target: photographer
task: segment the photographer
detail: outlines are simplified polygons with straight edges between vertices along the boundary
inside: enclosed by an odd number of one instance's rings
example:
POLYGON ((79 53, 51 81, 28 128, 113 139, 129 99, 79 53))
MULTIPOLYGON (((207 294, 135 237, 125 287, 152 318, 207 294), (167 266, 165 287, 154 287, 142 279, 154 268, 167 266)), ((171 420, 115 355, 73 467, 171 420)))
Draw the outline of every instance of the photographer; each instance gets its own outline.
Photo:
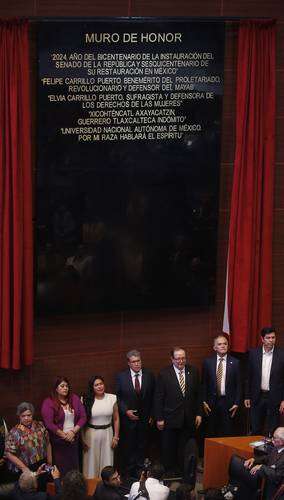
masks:
POLYGON ((140 482, 133 483, 130 492, 129 496, 129 500, 139 500, 143 499, 152 500, 166 500, 168 497, 170 492, 169 488, 162 483, 165 472, 164 468, 161 464, 157 463, 150 466, 148 470, 147 469, 142 471, 140 479, 140 482))
POLYGON ((46 470, 46 464, 42 464, 35 473, 27 469, 21 474, 18 481, 15 485, 14 489, 11 493, 10 500, 51 500, 57 498, 51 496, 45 492, 38 491, 38 482, 37 477, 50 472, 55 484, 56 495, 57 494, 61 493, 60 475, 59 471, 56 466, 53 466, 51 470, 46 470))

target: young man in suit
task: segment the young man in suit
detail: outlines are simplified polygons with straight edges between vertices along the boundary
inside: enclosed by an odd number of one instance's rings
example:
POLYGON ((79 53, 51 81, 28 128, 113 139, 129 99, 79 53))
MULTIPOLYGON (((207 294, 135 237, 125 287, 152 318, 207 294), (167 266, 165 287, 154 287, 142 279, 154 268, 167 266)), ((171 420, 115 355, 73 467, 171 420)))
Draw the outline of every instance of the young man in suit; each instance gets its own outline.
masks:
POLYGON ((185 350, 180 347, 175 347, 171 352, 171 365, 161 371, 157 380, 157 386, 155 398, 155 411, 157 423, 157 428, 161 431, 162 449, 162 460, 167 473, 172 472, 178 466, 181 471, 188 476, 186 479, 190 484, 195 484, 195 472, 196 458, 194 455, 196 452, 194 438, 196 428, 200 426, 201 422, 200 385, 198 372, 195 367, 186 363, 186 355, 185 350), (194 465, 191 470, 186 470, 188 462, 188 454, 192 454, 193 462, 194 465))
POLYGON ((280 414, 284 414, 284 351, 276 346, 276 336, 275 329, 271 327, 264 327, 261 332, 262 346, 249 351, 247 370, 247 376, 245 392, 245 407, 250 409, 251 428, 252 434, 260 434, 266 432, 272 434, 278 423, 280 414))
POLYGON ((241 397, 241 383, 239 361, 228 353, 229 346, 227 338, 222 335, 218 335, 214 340, 213 347, 215 354, 205 360, 203 364, 202 381, 202 390, 203 406, 206 417, 206 436, 229 436, 233 434, 233 430, 234 418, 239 406, 241 397))
POLYGON ((138 350, 131 350, 127 354, 128 369, 118 374, 116 378, 116 389, 121 420, 121 444, 123 457, 122 469, 127 476, 137 477, 142 468, 145 457, 145 450, 149 428, 152 418, 153 399, 155 386, 155 382, 154 375, 148 370, 142 367, 141 356, 138 350))

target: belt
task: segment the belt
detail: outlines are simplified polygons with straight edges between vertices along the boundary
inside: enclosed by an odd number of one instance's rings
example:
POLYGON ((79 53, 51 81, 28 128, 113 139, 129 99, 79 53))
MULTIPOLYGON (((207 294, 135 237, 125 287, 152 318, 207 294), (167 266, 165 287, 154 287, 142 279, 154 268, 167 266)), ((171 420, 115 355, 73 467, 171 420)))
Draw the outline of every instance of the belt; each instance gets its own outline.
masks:
POLYGON ((94 429, 106 429, 111 427, 112 425, 111 423, 103 425, 93 425, 89 423, 88 422, 87 426, 94 429))

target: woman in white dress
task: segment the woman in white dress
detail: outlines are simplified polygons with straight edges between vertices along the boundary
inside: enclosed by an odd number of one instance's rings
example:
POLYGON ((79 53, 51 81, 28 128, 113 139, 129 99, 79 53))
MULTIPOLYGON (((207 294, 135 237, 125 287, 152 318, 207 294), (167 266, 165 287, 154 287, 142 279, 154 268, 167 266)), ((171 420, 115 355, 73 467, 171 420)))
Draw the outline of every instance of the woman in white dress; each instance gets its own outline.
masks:
POLYGON ((85 428, 82 433, 83 449, 83 475, 88 479, 96 477, 100 477, 101 470, 108 465, 113 465, 113 453, 118 444, 119 438, 119 415, 116 395, 105 392, 105 386, 103 378, 99 375, 95 375, 90 379, 86 396, 84 400, 88 420, 85 428))

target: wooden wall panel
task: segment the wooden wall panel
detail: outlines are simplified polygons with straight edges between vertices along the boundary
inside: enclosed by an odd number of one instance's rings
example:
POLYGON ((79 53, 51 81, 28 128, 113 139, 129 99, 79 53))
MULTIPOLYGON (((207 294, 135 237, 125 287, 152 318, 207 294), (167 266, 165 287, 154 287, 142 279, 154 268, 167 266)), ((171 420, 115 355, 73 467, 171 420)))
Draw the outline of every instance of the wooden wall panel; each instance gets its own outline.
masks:
POLYGON ((174 4, 172 0, 157 1, 147 0, 133 0, 130 2, 131 6, 131 15, 134 16, 203 16, 206 11, 206 16, 220 16, 220 0, 203 0, 201 7, 200 0, 174 0, 174 4))
MULTIPOLYGON (((222 125, 223 129, 222 142, 217 270, 217 289, 216 304, 209 311, 165 310, 103 314, 84 316, 54 318, 37 322, 35 329, 35 361, 33 366, 17 372, 0 371, 0 389, 2 397, 1 411, 7 418, 10 425, 15 422, 15 407, 21 400, 32 400, 39 410, 41 400, 49 393, 53 378, 56 374, 65 373, 71 380, 75 390, 80 393, 84 391, 89 377, 93 372, 101 372, 105 377, 108 389, 114 389, 114 374, 125 366, 125 351, 134 347, 140 348, 145 365, 157 372, 168 363, 170 347, 179 343, 186 348, 193 363, 200 367, 203 359, 210 351, 213 336, 221 331, 224 300, 230 197, 232 183, 234 152, 234 136, 237 27, 232 21, 228 26, 226 37, 225 72, 225 92, 222 125)), ((284 140, 284 10, 282 0, 175 0, 95 0, 24 0, 0 1, 0 17, 37 16, 145 16, 270 16, 277 18, 277 148, 273 276, 274 280, 273 301, 273 319, 275 326, 280 332, 284 330, 284 235, 284 140)), ((34 22, 31 28, 31 70, 32 96, 36 95, 36 27, 34 22)), ((32 130, 34 168, 36 155, 36 100, 32 100, 33 125, 32 130)), ((284 339, 280 336, 279 342, 284 346, 284 339)))

